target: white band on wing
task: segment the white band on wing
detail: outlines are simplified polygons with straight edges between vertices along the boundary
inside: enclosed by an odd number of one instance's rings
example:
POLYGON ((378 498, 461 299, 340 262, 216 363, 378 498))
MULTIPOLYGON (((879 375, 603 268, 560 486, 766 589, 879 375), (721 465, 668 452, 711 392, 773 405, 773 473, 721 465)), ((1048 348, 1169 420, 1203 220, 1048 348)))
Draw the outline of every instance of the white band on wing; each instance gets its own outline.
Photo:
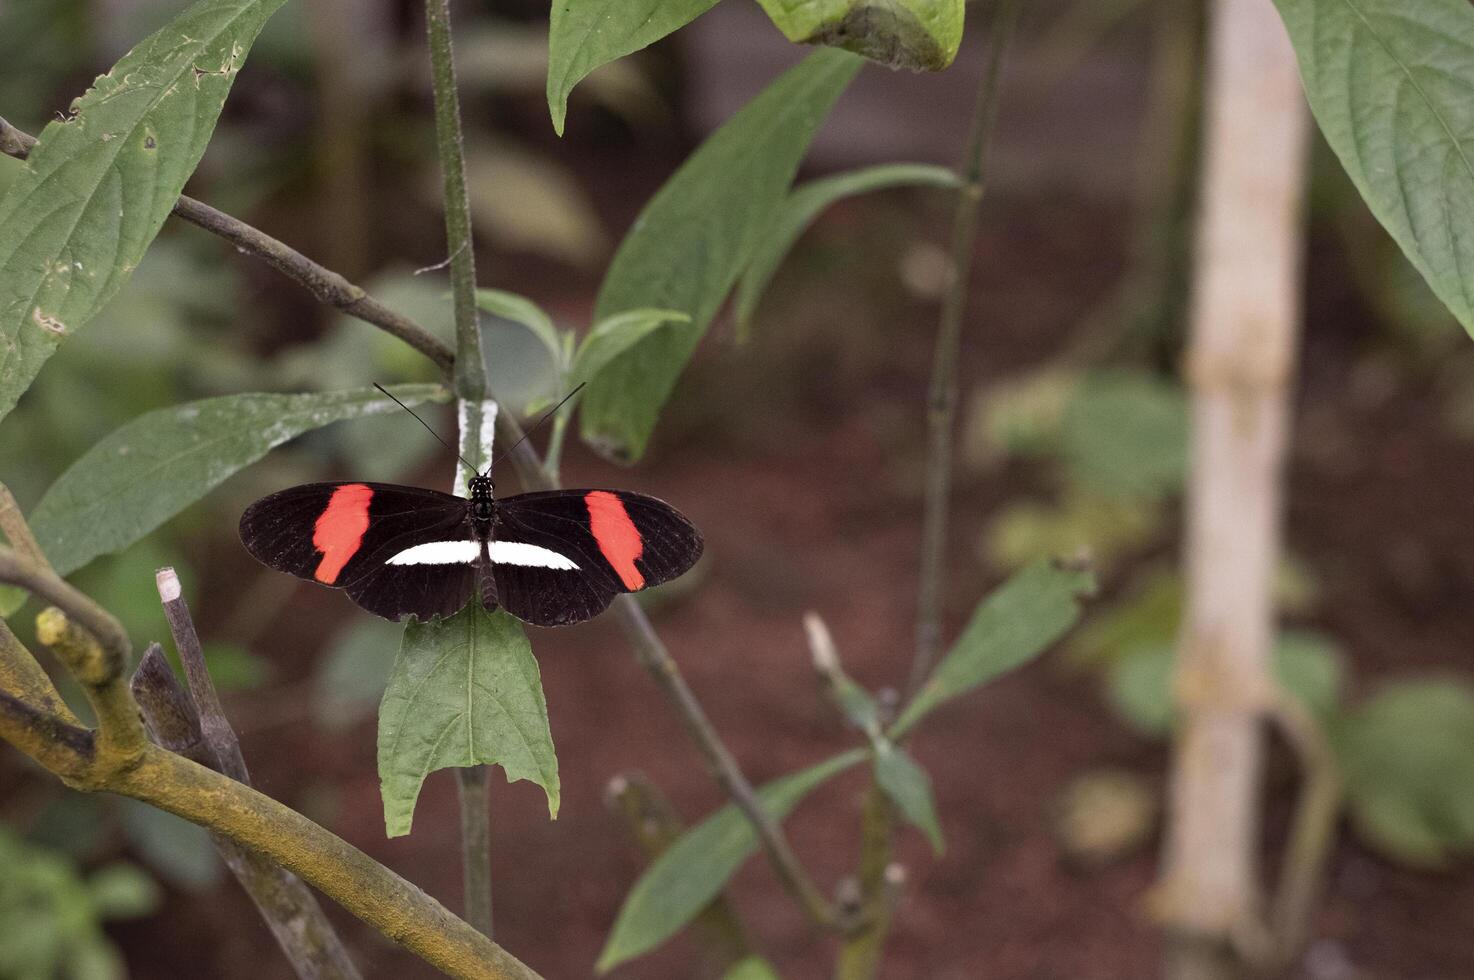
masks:
POLYGON ((488 544, 489 557, 493 563, 539 567, 563 570, 578 570, 578 566, 565 556, 551 550, 523 542, 493 541, 488 544))
POLYGON ((479 558, 480 544, 475 541, 463 539, 459 540, 430 542, 418 545, 400 552, 389 558, 387 563, 393 565, 441 564, 472 564, 479 558))

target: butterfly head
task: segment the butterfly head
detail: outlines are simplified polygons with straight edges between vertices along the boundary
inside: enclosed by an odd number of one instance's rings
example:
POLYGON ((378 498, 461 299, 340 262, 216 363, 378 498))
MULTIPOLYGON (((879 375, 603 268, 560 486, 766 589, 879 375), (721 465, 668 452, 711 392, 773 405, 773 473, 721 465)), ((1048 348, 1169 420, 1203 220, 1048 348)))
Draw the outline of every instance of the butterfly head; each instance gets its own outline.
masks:
POLYGON ((493 518, 494 508, 494 484, 492 478, 488 475, 479 474, 470 478, 468 485, 473 519, 480 521, 488 521, 493 518))

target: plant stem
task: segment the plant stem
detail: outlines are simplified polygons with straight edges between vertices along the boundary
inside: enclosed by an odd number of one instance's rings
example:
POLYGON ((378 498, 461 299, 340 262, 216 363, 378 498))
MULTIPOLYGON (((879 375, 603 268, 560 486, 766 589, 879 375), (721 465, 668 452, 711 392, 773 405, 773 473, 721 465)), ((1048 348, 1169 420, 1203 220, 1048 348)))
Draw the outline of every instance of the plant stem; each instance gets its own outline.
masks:
POLYGON ((978 208, 984 193, 989 150, 1000 99, 1000 79, 1018 10, 1018 0, 995 0, 968 143, 959 172, 961 182, 953 218, 948 283, 940 317, 927 404, 927 454, 916 646, 908 687, 912 693, 921 687, 936 660, 940 644, 943 589, 956 407, 958 399, 958 360, 975 237, 978 208))
POLYGON ((1186 370, 1191 399, 1191 463, 1185 500, 1185 601, 1174 688, 1181 721, 1176 730, 1158 911, 1168 930, 1167 980, 1243 972, 1230 947, 1259 917, 1259 796, 1265 692, 1272 690, 1273 586, 1280 547, 1283 480, 1299 310, 1307 115, 1293 50, 1273 6, 1263 0, 1215 0, 1210 4, 1201 186, 1186 370))
POLYGON ((490 867, 490 810, 488 766, 478 765, 456 769, 460 802, 464 899, 464 919, 486 936, 493 937, 492 898, 492 877, 490 867))
MULTIPOLYGON (((319 300, 355 318, 379 327, 424 354, 449 376, 453 368, 454 355, 450 348, 422 326, 386 307, 341 275, 320 265, 284 243, 237 219, 190 197, 182 196, 173 208, 173 214, 227 240, 242 252, 256 256, 305 287, 319 300)), ((15 128, 0 117, 0 153, 25 160, 36 143, 35 138, 15 128)))
POLYGON ((466 186, 463 138, 453 55, 449 0, 425 0, 438 156, 441 165, 456 341, 455 385, 460 398, 480 400, 487 396, 477 308, 475 300, 476 273, 469 198, 466 186))

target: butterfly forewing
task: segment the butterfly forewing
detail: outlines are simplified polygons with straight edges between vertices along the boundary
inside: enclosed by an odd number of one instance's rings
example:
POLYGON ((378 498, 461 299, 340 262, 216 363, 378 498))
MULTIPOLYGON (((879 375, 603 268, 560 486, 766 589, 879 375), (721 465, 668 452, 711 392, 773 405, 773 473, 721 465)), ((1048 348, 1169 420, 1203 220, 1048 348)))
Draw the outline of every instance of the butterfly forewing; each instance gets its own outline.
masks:
POLYGON ((434 614, 450 615, 464 606, 475 590, 476 563, 389 565, 394 556, 420 545, 443 541, 470 541, 473 535, 466 518, 467 502, 462 498, 422 488, 362 482, 309 484, 280 491, 253 503, 241 517, 241 540, 252 555, 270 567, 347 592, 363 608, 392 620, 410 612, 425 620, 434 614))
POLYGON ((701 555, 703 539, 687 518, 663 501, 637 493, 602 490, 560 490, 525 494, 498 501, 498 517, 490 557, 500 603, 514 616, 536 625, 563 625, 588 619, 605 609, 616 595, 660 584, 687 571, 701 555), (524 544, 536 550, 502 560, 497 548, 524 544), (571 568, 547 558, 548 554, 562 557, 571 568))

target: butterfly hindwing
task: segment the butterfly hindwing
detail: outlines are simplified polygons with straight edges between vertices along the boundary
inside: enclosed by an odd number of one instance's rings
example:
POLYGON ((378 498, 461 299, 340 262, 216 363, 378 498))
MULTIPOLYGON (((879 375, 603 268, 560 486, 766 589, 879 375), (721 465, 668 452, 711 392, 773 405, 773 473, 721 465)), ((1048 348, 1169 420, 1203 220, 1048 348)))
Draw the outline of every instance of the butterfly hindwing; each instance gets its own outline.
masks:
POLYGON ((239 533, 248 551, 267 566, 331 587, 344 589, 362 608, 394 620, 409 612, 425 620, 434 614, 450 615, 462 608, 475 592, 479 567, 484 569, 466 517, 466 500, 427 489, 375 483, 317 483, 290 488, 268 496, 251 505, 242 516, 239 533), (464 542, 473 546, 471 561, 392 563, 392 558, 415 547, 440 542, 464 542))
POLYGON ((656 585, 682 574, 699 559, 703 545, 699 532, 684 516, 659 499, 631 492, 602 490, 561 490, 519 495, 497 501, 498 520, 489 553, 499 601, 512 615, 536 625, 563 625, 587 620, 607 607, 616 595, 656 585))

